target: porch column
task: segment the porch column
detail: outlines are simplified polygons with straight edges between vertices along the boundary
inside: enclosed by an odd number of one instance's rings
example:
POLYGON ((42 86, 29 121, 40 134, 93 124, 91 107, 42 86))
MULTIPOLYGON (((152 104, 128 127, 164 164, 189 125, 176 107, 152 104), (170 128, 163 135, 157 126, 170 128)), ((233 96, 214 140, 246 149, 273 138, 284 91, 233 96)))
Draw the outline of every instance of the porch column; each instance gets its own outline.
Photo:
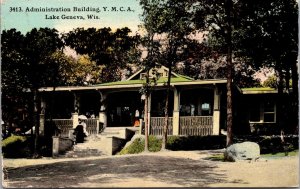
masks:
POLYGON ((100 105, 99 118, 99 122, 104 124, 103 125, 104 128, 107 127, 107 117, 106 110, 107 106, 106 108, 106 104, 105 102, 107 98, 107 94, 103 92, 100 92, 99 90, 99 92, 101 96, 100 105))
POLYGON ((180 91, 178 89, 174 88, 174 101, 173 118, 173 135, 179 135, 179 128, 180 118, 179 114, 180 108, 180 91))
POLYGON ((72 113, 73 127, 73 128, 77 128, 75 127, 79 124, 78 120, 78 117, 80 105, 80 95, 75 93, 75 92, 73 93, 74 97, 74 112, 72 113))
POLYGON ((213 115, 213 135, 219 135, 220 125, 220 94, 218 89, 216 85, 215 87, 214 92, 214 98, 213 115))
POLYGON ((39 128, 39 134, 42 136, 44 136, 45 132, 44 134, 45 128, 45 114, 46 106, 46 102, 44 97, 41 97, 41 112, 39 116, 40 127, 39 128))

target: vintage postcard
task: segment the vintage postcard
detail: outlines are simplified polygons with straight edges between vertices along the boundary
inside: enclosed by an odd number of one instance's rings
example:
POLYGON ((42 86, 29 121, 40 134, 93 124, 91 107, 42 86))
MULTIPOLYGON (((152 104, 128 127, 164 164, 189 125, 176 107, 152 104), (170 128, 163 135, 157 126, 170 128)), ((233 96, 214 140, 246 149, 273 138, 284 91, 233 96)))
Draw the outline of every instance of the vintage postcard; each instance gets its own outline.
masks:
POLYGON ((196 0, 192 1, 166 0, 1 0, 1 71, 2 187, 7 188, 113 188, 175 187, 299 187, 299 143, 298 2, 294 0, 271 0, 267 1, 245 0, 196 0))

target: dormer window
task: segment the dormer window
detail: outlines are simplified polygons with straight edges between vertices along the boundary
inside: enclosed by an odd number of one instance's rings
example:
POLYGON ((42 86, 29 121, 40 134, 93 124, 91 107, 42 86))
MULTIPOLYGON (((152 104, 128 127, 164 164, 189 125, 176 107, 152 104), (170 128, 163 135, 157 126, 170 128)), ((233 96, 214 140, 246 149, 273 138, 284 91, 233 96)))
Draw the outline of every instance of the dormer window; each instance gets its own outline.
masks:
POLYGON ((145 79, 146 73, 141 73, 140 76, 141 81, 142 80, 145 79))

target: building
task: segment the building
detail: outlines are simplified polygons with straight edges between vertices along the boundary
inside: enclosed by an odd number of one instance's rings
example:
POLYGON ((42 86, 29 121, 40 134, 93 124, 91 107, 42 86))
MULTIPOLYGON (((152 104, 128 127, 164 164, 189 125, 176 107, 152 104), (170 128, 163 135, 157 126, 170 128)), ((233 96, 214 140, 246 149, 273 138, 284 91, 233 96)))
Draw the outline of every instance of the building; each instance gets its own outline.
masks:
MULTIPOLYGON (((82 114, 92 117, 88 121, 88 125, 91 133, 99 133, 98 123, 103 126, 99 129, 109 127, 132 127, 137 125, 142 125, 140 128, 142 134, 143 130, 142 124, 145 113, 149 115, 149 131, 150 135, 162 135, 163 131, 165 98, 166 92, 166 85, 168 74, 168 69, 163 66, 155 68, 155 74, 150 70, 150 78, 154 78, 159 75, 156 84, 152 84, 152 91, 149 97, 150 106, 146 112, 144 112, 144 97, 139 91, 143 87, 145 74, 145 70, 141 69, 126 80, 95 85, 87 86, 78 86, 56 87, 54 92, 52 87, 40 88, 42 98, 41 103, 41 130, 43 133, 45 126, 45 120, 49 119, 50 112, 53 119, 58 127, 66 134, 70 128, 75 127, 78 123, 78 115, 82 114)), ((171 79, 171 92, 168 112, 169 118, 168 135, 190 135, 194 136, 213 135, 220 135, 221 131, 226 129, 226 80, 222 79, 204 80, 197 80, 172 72, 171 79)), ((278 132, 276 105, 278 101, 278 95, 276 90, 264 88, 260 89, 239 89, 236 85, 233 90, 234 114, 234 134, 241 134, 278 132)))
MULTIPOLYGON (((139 92, 143 85, 145 74, 143 68, 126 80, 89 86, 56 87, 54 92, 52 87, 40 88, 42 98, 41 105, 42 109, 41 117, 42 129, 44 125, 43 120, 48 119, 51 108, 54 120, 72 120, 74 128, 77 124, 77 118, 79 114, 93 114, 104 127, 133 126, 136 118, 136 112, 142 120, 145 114, 143 96, 139 92), (51 101, 54 102, 52 107, 49 106, 51 101)), ((169 108, 168 112, 169 116, 169 126, 168 135, 219 135, 221 129, 225 128, 224 118, 226 113, 225 99, 226 80, 197 80, 171 72, 171 91, 169 108)), ((156 69, 160 78, 153 85, 151 94, 149 98, 150 105, 146 113, 150 117, 149 121, 150 127, 149 133, 155 135, 161 135, 163 127, 166 86, 168 71, 167 67, 162 66, 156 69)), ((155 77, 150 70, 150 78, 155 77)))

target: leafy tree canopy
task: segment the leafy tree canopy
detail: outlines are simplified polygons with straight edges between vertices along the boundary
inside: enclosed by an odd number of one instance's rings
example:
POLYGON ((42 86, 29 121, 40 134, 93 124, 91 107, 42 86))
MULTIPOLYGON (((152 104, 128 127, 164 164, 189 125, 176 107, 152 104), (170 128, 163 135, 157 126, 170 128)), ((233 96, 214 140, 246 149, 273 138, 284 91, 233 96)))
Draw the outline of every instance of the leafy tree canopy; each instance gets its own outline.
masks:
POLYGON ((103 71, 102 80, 103 82, 119 80, 120 78, 120 70, 126 68, 127 64, 133 63, 140 56, 140 52, 136 50, 137 48, 139 36, 131 36, 129 35, 131 31, 129 28, 125 27, 125 28, 118 29, 114 32, 109 28, 100 28, 102 29, 90 28, 86 29, 82 28, 77 28, 70 32, 63 35, 63 38, 66 44, 67 45, 76 50, 76 52, 83 55, 87 55, 94 61, 99 65, 104 65, 105 67, 103 71))

